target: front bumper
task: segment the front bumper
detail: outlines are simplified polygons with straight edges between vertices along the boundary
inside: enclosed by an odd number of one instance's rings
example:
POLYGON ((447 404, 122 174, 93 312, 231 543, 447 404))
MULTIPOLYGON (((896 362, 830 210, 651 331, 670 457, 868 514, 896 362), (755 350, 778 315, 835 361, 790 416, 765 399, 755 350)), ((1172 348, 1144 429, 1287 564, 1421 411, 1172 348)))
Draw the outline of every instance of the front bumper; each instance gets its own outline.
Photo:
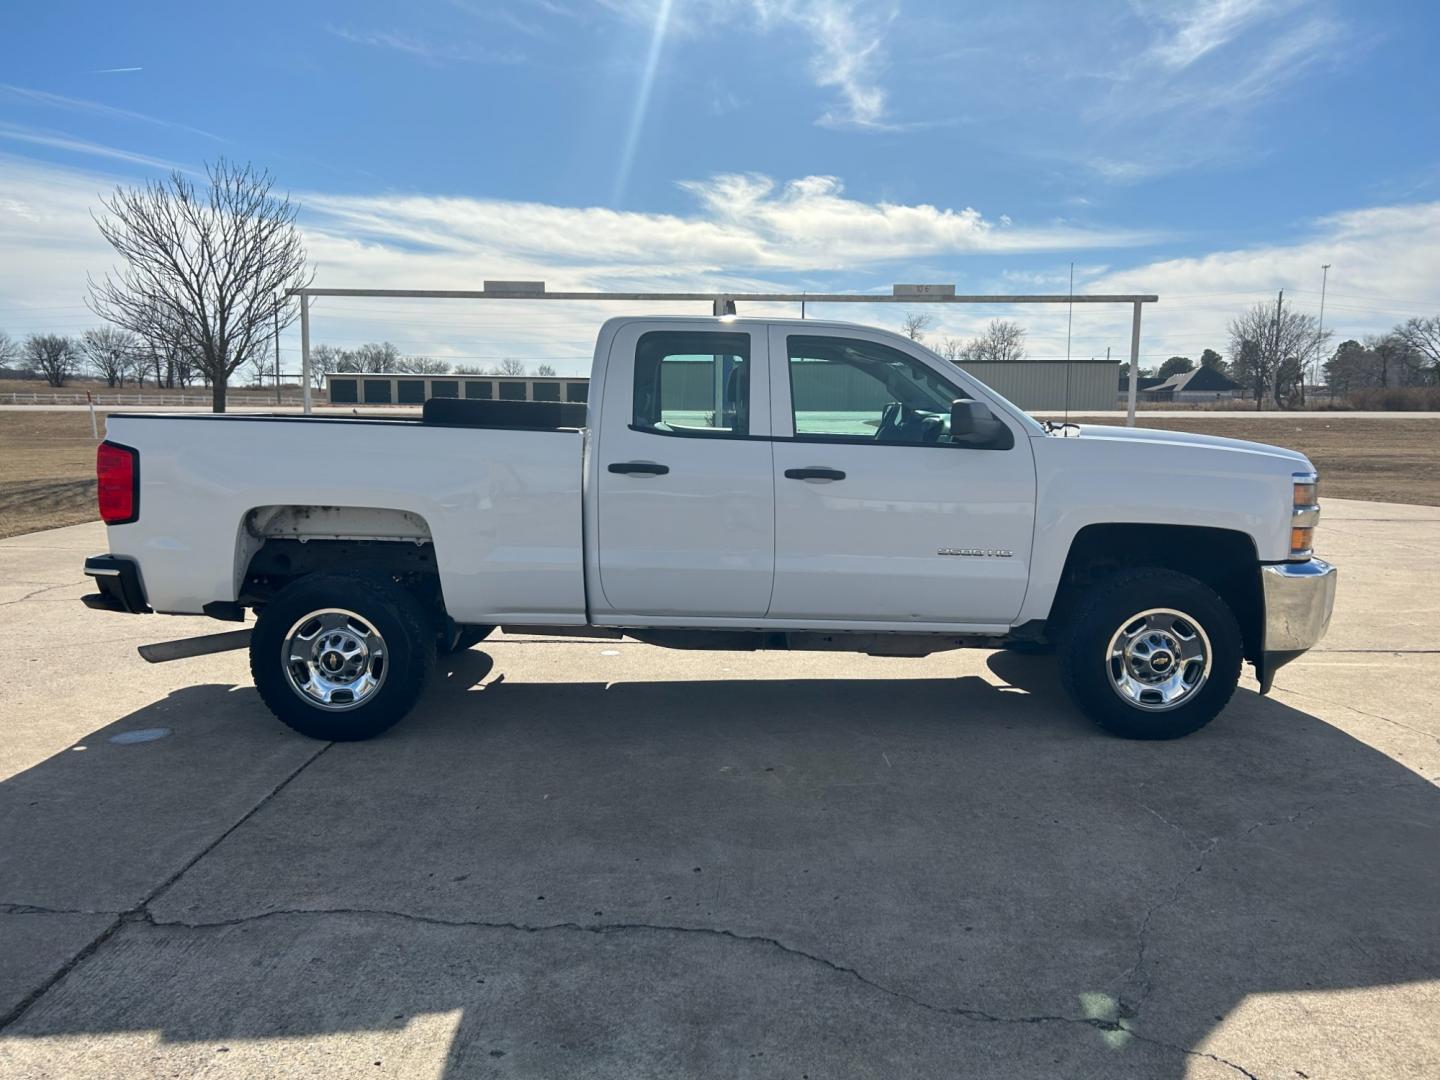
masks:
POLYGON ((82 602, 91 609, 133 613, 148 613, 152 610, 148 603, 140 577, 138 564, 132 559, 105 554, 88 557, 85 562, 84 573, 94 579, 100 592, 82 597, 82 602))
POLYGON ((1269 691, 1276 671, 1318 643, 1327 631, 1332 613, 1338 572, 1336 567, 1320 559, 1313 558, 1305 562, 1265 565, 1260 568, 1264 611, 1262 655, 1256 666, 1262 693, 1269 691))

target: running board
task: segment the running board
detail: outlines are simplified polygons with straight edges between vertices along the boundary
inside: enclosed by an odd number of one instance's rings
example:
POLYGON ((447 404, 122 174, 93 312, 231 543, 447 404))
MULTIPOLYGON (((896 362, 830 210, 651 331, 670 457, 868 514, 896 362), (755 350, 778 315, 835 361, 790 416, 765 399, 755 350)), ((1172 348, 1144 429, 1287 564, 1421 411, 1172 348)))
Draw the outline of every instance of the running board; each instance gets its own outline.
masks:
POLYGON ((148 662, 157 663, 248 648, 253 629, 246 629, 146 645, 138 648, 139 655, 148 662))

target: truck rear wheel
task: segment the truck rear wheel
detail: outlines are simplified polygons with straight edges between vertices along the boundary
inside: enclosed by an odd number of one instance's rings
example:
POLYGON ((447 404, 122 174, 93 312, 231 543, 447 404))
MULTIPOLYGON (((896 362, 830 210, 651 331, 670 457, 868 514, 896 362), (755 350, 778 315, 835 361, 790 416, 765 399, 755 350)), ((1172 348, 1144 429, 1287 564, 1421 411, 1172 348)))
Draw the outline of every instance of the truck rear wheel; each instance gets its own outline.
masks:
POLYGON ((262 610, 251 638, 250 661, 252 676, 260 696, 277 718, 300 734, 329 741, 356 741, 371 738, 387 730, 405 716, 421 694, 435 661, 435 633, 422 608, 409 593, 389 582, 334 575, 305 577, 284 589, 262 610))
POLYGON ((1076 601, 1062 633, 1059 650, 1060 672, 1065 687, 1080 708, 1103 729, 1126 738, 1155 740, 1179 738, 1202 728, 1226 706, 1238 683, 1243 647, 1239 624, 1226 602, 1205 584, 1185 574, 1165 569, 1139 569, 1117 573, 1093 586, 1076 601))

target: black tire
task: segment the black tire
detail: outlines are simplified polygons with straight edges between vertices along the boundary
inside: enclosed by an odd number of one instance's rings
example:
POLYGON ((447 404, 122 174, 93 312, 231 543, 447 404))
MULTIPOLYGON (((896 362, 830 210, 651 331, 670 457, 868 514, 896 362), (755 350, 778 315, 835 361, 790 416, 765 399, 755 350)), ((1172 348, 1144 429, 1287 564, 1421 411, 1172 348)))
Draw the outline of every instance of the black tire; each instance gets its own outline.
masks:
POLYGON ((360 741, 379 735, 400 721, 416 703, 434 666, 436 648, 434 623, 412 595, 389 581, 337 575, 312 575, 285 587, 260 613, 250 641, 251 676, 262 699, 276 717, 301 735, 328 741, 360 741), (287 672, 285 640, 306 614, 340 608, 357 616, 384 640, 377 688, 360 704, 327 708, 304 697, 287 672))
MULTIPOLYGON (((1175 739, 1193 733, 1208 724, 1228 703, 1238 683, 1243 651, 1242 632, 1230 607, 1218 594, 1199 580, 1172 570, 1148 568, 1119 572, 1094 585, 1075 600, 1060 636, 1058 655, 1062 683, 1079 708, 1103 729, 1125 738, 1149 740, 1175 739), (1159 712, 1159 702, 1145 708, 1124 698, 1114 684, 1109 650, 1112 638, 1141 613, 1154 609, 1167 609, 1183 613, 1209 639, 1210 670, 1208 676, 1176 704, 1159 712)), ((1123 671, 1123 660, 1114 670, 1123 671)))
POLYGON ((438 651, 444 656, 469 650, 487 638, 496 628, 495 626, 475 625, 461 625, 453 643, 447 646, 442 644, 438 651))

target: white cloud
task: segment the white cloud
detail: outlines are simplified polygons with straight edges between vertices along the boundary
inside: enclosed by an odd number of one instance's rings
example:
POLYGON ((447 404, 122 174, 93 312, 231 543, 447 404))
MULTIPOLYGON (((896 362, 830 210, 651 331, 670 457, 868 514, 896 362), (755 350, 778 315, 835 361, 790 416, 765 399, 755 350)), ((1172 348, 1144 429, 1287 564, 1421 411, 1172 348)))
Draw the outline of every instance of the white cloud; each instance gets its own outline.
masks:
MULTIPOLYGON (((890 3, 866 3, 861 0, 717 0, 704 6, 676 6, 670 17, 672 33, 695 37, 726 26, 757 27, 767 33, 796 29, 806 36, 815 53, 806 66, 814 85, 834 92, 837 100, 816 119, 822 125, 877 130, 895 128, 889 117, 887 92, 880 81, 886 62, 883 38, 894 14, 890 3)), ((665 0, 600 0, 604 7, 633 22, 652 27, 667 6, 665 0)))
POLYGON ((830 126, 887 127, 887 95, 879 80, 884 63, 882 43, 888 16, 876 17, 873 8, 842 0, 815 0, 811 3, 794 0, 754 0, 763 23, 788 22, 802 29, 812 40, 819 51, 808 67, 817 86, 837 91, 840 101, 821 116, 817 122, 830 126))
MULTIPOLYGON (((225 141, 219 135, 180 123, 138 112, 84 99, 73 98, 36 89, 0 83, 0 95, 11 100, 60 110, 85 113, 109 120, 131 121, 183 131, 216 141, 225 141)), ((128 72, 142 70, 139 68, 106 69, 110 72, 128 72)))
POLYGON ((522 53, 496 51, 465 41, 434 41, 401 32, 380 30, 357 30, 343 26, 327 26, 327 31, 334 36, 352 44, 391 50, 432 65, 454 62, 465 63, 511 64, 523 63, 526 58, 522 53))
POLYGON ((95 157, 101 157, 168 171, 174 170, 189 171, 186 167, 171 161, 73 137, 62 133, 10 124, 0 123, 0 138, 95 157))
POLYGON ((995 225, 975 209, 865 202, 847 197, 836 177, 810 176, 780 185, 759 174, 725 174, 679 185, 696 198, 700 213, 688 216, 567 207, 513 201, 423 196, 302 196, 308 219, 318 229, 424 253, 468 252, 476 256, 516 256, 542 261, 574 277, 617 274, 672 278, 739 271, 769 273, 834 271, 921 257, 1125 246, 1152 241, 1154 234, 1050 225, 995 225))
POLYGON ((1370 42, 1334 11, 1334 0, 1131 0, 1132 18, 1100 22, 1103 32, 1073 21, 1037 35, 1035 68, 1056 74, 1063 95, 1045 98, 1046 105, 1063 110, 1070 123, 1050 133, 1051 145, 1036 151, 1078 162, 1105 182, 1127 184, 1198 167, 1242 160, 1252 164, 1270 145, 1257 139, 1258 122, 1282 99, 1361 55, 1370 42))
POLYGON ((1159 18, 1166 26, 1166 32, 1155 41, 1147 53, 1150 57, 1171 69, 1183 69, 1230 41, 1247 27, 1264 19, 1283 14, 1296 4, 1282 0, 1203 0, 1197 3, 1187 3, 1160 11, 1159 18))
MULTIPOLYGON (((1135 231, 994 225, 976 210, 862 201, 847 197, 834 177, 806 177, 783 185, 753 174, 721 176, 683 185, 698 202, 689 215, 629 212, 500 200, 412 195, 357 196, 301 192, 302 224, 318 283, 335 287, 477 287, 484 278, 545 279, 552 289, 642 291, 784 291, 818 287, 807 282, 840 273, 861 289, 876 281, 889 264, 965 256, 1124 245, 1147 239, 1135 231)), ((79 306, 87 273, 101 273, 112 263, 88 213, 114 181, 107 177, 16 159, 2 163, 10 182, 0 205, 0 249, 11 255, 0 269, 0 327, 12 309, 70 304, 76 330, 91 322, 79 306)), ((327 321, 316 340, 356 341, 388 335, 408 349, 440 355, 475 352, 475 345, 455 345, 457 329, 482 323, 550 349, 583 350, 597 322, 615 311, 610 305, 559 305, 538 321, 526 312, 489 306, 483 315, 463 305, 398 303, 386 306, 326 299, 320 306, 327 321)))
MULTIPOLYGON (((393 288, 478 288, 485 278, 544 279, 552 290, 726 291, 865 290, 895 279, 956 280, 959 266, 978 291, 1064 291, 1067 255, 1078 248, 1114 248, 1140 239, 1138 233, 1027 225, 995 226, 976 210, 862 201, 848 197, 833 177, 807 177, 782 185, 757 175, 735 175, 688 183, 698 208, 687 216, 466 198, 301 194, 306 241, 320 286, 393 288), (1055 271, 1011 260, 1054 251, 1055 271), (989 270, 975 271, 979 254, 989 270)), ((1440 202, 1358 209, 1316 221, 1300 241, 1115 267, 1113 252, 1076 267, 1076 292, 1158 292, 1162 302, 1146 308, 1143 347, 1148 360, 1224 347, 1229 316, 1285 287, 1288 301, 1315 311, 1322 263, 1333 264, 1325 323, 1343 337, 1381 331, 1408 315, 1440 313, 1440 294, 1426 294, 1440 278, 1440 202)), ((16 335, 47 330, 75 333, 94 323, 83 307, 86 273, 103 274, 112 261, 89 216, 115 177, 0 156, 7 182, 0 206, 0 328, 16 335)), ((315 305, 314 340, 347 344, 387 337, 409 351, 481 363, 502 355, 572 359, 557 363, 562 372, 582 372, 595 327, 603 318, 647 305, 555 304, 537 316, 534 305, 325 299, 315 305)), ((1064 355, 1066 311, 1059 307, 1013 309, 940 308, 932 339, 968 335, 996 314, 1016 318, 1030 329, 1030 350, 1037 355, 1064 355)), ((1120 357, 1128 347, 1128 309, 1080 306, 1074 312, 1073 355, 1103 355, 1108 343, 1120 357)), ((810 311, 813 315, 892 325, 904 314, 899 305, 810 311)), ((701 313, 705 304, 674 308, 701 313)), ((293 332, 284 347, 294 356, 293 332)))
POLYGON ((1382 332, 1411 315, 1440 314, 1440 202, 1357 209, 1314 221, 1309 236, 1296 242, 1214 252, 1198 257, 1162 260, 1104 274, 1086 283, 1091 291, 1152 291, 1160 294, 1160 303, 1146 308, 1146 349, 1193 355, 1207 345, 1225 352, 1227 320, 1257 301, 1273 302, 1277 289, 1286 289, 1286 302, 1313 314, 1318 312, 1323 264, 1331 264, 1325 322, 1341 339, 1382 332))

